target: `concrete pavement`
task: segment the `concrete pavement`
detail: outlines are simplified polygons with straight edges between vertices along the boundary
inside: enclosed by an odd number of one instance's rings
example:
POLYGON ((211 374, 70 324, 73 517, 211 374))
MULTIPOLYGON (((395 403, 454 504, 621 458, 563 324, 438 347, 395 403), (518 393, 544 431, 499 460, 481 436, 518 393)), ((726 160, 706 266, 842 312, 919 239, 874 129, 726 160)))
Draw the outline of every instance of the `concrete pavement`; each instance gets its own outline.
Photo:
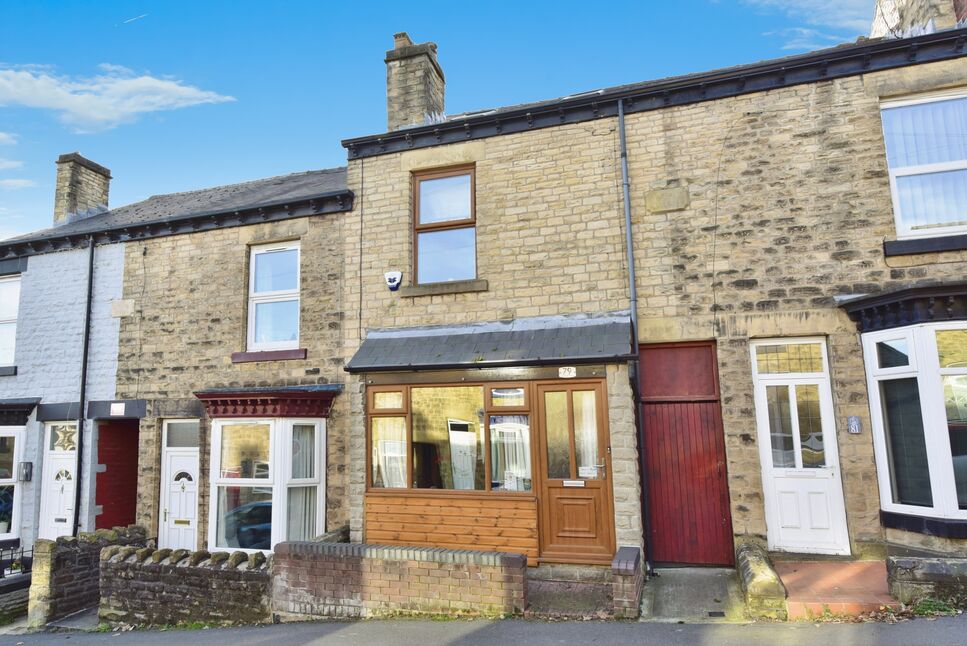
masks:
POLYGON ((851 624, 763 623, 742 625, 728 624, 675 624, 585 621, 550 623, 524 620, 482 621, 379 620, 349 623, 334 622, 186 631, 138 631, 123 633, 68 633, 1 636, 3 646, 54 644, 70 646, 137 644, 153 645, 187 643, 197 646, 230 644, 234 646, 377 645, 408 646, 514 644, 533 646, 570 644, 635 644, 663 646, 705 645, 726 646, 762 646, 776 644, 784 646, 863 646, 867 645, 890 646, 962 644, 967 633, 967 616, 934 619, 919 619, 891 625, 880 623, 851 624))

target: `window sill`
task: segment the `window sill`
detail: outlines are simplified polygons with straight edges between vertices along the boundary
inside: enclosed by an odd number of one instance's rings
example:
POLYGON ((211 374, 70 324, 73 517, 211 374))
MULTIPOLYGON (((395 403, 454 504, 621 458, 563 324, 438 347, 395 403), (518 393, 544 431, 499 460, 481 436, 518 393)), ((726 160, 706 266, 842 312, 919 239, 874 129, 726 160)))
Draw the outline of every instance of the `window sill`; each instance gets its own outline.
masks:
POLYGON ((262 362, 267 361, 302 360, 307 358, 307 349, 303 348, 297 349, 276 350, 268 351, 236 352, 231 355, 232 363, 262 362))
POLYGON ((963 539, 967 537, 967 520, 925 517, 881 510, 880 515, 881 523, 884 527, 945 538, 963 539))
POLYGON ((488 281, 481 279, 473 279, 475 280, 457 281, 442 283, 436 283, 424 285, 415 285, 403 287, 399 290, 400 296, 406 298, 460 293, 481 292, 488 291, 488 281))
POLYGON ((17 366, 0 366, 0 376, 17 376, 17 366))
POLYGON ((939 252, 967 250, 967 234, 958 234, 938 237, 884 241, 884 253, 885 257, 939 252))

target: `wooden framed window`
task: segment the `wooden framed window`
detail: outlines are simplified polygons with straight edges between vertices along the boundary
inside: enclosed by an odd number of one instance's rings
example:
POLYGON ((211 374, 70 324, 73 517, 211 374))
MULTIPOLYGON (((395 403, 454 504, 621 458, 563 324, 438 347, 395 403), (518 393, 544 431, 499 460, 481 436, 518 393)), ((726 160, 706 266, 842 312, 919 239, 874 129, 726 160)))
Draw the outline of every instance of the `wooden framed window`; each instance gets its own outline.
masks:
POLYGON ((475 167, 471 165, 438 170, 414 173, 413 178, 414 212, 414 273, 416 285, 472 280, 477 277, 476 252, 475 167))
POLYGON ((408 489, 422 491, 532 493, 534 488, 532 438, 533 417, 530 408, 530 385, 517 383, 460 383, 452 384, 390 386, 371 387, 368 391, 368 486, 371 491, 408 489))
POLYGON ((251 247, 248 316, 248 351, 265 351, 297 348, 299 343, 300 313, 300 245, 298 241, 251 247))

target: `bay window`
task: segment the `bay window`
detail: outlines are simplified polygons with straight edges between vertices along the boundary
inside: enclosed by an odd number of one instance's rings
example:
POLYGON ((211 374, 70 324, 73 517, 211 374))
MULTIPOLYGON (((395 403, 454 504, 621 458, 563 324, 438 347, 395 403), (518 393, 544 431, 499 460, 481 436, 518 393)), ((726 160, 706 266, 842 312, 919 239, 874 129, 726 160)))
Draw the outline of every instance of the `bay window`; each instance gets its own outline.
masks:
POLYGON ((411 489, 480 492, 532 492, 531 410, 527 385, 517 384, 462 384, 442 386, 372 386, 368 392, 369 442, 369 490, 411 489))
POLYGON ((251 251, 248 314, 248 351, 266 351, 298 348, 299 343, 300 313, 300 246, 298 241, 253 247, 251 251))
POLYGON ((940 518, 967 519, 967 325, 960 323, 940 323, 907 327, 863 335, 874 428, 874 439, 880 484, 882 508, 887 511, 940 518))
POLYGON ((209 549, 271 550, 280 541, 309 541, 324 531, 324 421, 279 418, 275 419, 220 419, 215 421, 212 436, 211 481, 211 504, 209 531, 209 549))
POLYGON ((0 426, 0 540, 7 540, 17 538, 19 534, 21 488, 18 479, 18 471, 24 440, 24 427, 8 427, 0 426))
POLYGON ((961 89, 882 103, 881 108, 882 122, 887 155, 898 238, 918 238, 967 233, 967 136, 967 91, 961 89))

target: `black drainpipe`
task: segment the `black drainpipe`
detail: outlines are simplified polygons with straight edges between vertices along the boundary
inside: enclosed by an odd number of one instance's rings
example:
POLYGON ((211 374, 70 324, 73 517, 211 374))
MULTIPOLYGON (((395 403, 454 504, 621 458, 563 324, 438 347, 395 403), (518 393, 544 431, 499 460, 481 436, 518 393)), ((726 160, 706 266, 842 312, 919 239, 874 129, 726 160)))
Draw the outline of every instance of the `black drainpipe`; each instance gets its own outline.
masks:
POLYGON ((73 522, 73 535, 77 536, 80 529, 80 510, 82 494, 83 470, 84 431, 86 418, 85 410, 86 406, 86 384, 88 376, 88 361, 90 338, 90 325, 93 295, 94 254, 95 248, 93 236, 88 236, 88 263, 86 304, 84 324, 79 397, 80 410, 78 415, 77 456, 74 515, 73 522))
MULTIPOLYGON (((638 339, 638 303, 636 287, 636 275, 632 229, 632 220, 630 196, 630 185, 623 99, 618 99, 618 117, 624 217, 629 286, 630 309, 634 349, 637 353, 638 339)), ((651 528, 647 471, 645 455, 644 429, 639 377, 640 363, 638 359, 629 361, 629 376, 635 403, 635 416, 638 438, 640 466, 641 502, 646 573, 653 574, 651 559, 651 528)))

